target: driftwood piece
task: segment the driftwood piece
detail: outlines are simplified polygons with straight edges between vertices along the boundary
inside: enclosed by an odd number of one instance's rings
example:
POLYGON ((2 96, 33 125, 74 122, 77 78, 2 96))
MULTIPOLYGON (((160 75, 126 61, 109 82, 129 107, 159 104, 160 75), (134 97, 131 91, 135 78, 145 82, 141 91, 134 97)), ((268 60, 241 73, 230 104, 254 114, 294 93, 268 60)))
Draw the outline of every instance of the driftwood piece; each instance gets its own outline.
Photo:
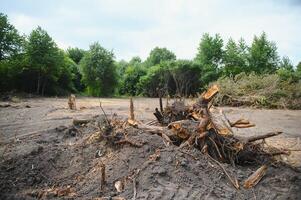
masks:
POLYGON ((267 170, 267 165, 264 165, 259 168, 250 176, 245 180, 243 187, 247 189, 254 187, 263 177, 265 174, 267 170))

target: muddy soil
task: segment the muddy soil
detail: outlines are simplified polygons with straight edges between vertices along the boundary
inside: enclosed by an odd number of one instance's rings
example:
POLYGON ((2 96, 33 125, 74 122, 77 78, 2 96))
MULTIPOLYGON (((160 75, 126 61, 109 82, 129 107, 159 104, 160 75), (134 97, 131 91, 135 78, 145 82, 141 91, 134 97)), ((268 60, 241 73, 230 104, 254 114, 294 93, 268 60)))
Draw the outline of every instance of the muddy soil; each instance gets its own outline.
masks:
MULTIPOLYGON (((281 163, 276 163, 268 169, 267 174, 257 186, 248 190, 242 188, 238 190, 234 188, 224 174, 220 167, 198 151, 194 149, 179 151, 176 146, 166 147, 161 137, 144 132, 131 127, 124 129, 132 140, 142 143, 143 147, 135 147, 128 144, 120 145, 112 145, 104 140, 95 139, 94 135, 98 130, 98 117, 101 113, 98 99, 90 98, 77 99, 78 110, 74 111, 67 110, 67 99, 25 99, 18 103, 6 102, 1 102, 0 115, 0 133, 1 139, 0 154, 1 158, 0 167, 0 199, 93 199, 103 197, 122 197, 126 199, 299 199, 301 195, 301 173, 281 163), (85 126, 72 127, 72 118, 92 118, 95 120, 85 126), (101 165, 105 164, 106 182, 102 189, 101 185, 101 165), (114 185, 117 181, 122 181, 125 186, 121 192, 117 192, 114 185), (156 155, 158 159, 151 159, 156 155)), ((242 117, 248 118, 258 126, 254 128, 241 130, 237 130, 237 134, 261 134, 276 130, 285 131, 282 136, 269 141, 271 145, 300 149, 301 111, 239 109, 235 108, 225 108, 226 114, 231 119, 242 117)), ((136 117, 144 122, 154 119, 152 112, 157 105, 157 99, 148 99, 143 98, 134 100, 136 117)), ((123 119, 128 115, 128 99, 101 99, 102 104, 108 115, 116 113, 123 119)), ((233 167, 227 164, 223 164, 230 174, 236 177, 241 182, 260 166, 239 166, 233 167)), ((297 151, 284 159, 296 167, 300 166, 300 155, 297 151)))

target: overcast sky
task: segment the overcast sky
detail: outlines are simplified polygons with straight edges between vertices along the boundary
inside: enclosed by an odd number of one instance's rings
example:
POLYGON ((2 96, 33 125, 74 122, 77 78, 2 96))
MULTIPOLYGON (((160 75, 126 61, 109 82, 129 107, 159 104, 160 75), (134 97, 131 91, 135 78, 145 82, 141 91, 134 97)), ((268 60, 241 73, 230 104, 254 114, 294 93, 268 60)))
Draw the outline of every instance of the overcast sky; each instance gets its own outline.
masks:
POLYGON ((250 43, 255 34, 260 34, 263 30, 267 33, 268 39, 276 42, 280 56, 288 56, 296 65, 301 59, 301 0, 210 0, 206 1, 198 0, 0 0, 0 12, 7 14, 11 23, 22 33, 28 34, 39 25, 46 30, 61 48, 65 49, 70 46, 88 49, 90 44, 98 40, 105 48, 113 50, 117 59, 129 59, 134 56, 139 56, 144 60, 154 46, 166 47, 176 53, 177 58, 186 59, 194 58, 202 34, 206 32, 212 34, 219 33, 225 41, 230 37, 236 40, 242 37, 250 43))

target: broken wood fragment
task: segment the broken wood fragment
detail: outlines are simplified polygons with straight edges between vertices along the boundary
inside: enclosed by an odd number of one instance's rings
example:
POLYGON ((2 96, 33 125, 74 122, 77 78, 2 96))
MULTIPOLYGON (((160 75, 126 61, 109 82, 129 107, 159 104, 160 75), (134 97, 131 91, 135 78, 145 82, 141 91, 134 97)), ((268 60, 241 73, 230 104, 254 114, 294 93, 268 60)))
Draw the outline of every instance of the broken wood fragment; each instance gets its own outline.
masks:
POLYGON ((134 111, 134 106, 132 96, 130 99, 130 118, 131 120, 135 120, 134 111))
POLYGON ((250 176, 245 180, 243 187, 247 189, 254 187, 263 177, 265 174, 267 170, 267 165, 264 165, 259 168, 250 176))
POLYGON ((246 128, 253 127, 256 125, 251 123, 250 124, 249 120, 244 119, 240 119, 235 122, 234 123, 230 123, 231 127, 242 128, 246 128))
POLYGON ((69 109, 74 110, 76 110, 76 106, 75 95, 71 94, 68 99, 68 105, 69 109))
POLYGON ((202 99, 208 102, 219 92, 219 89, 217 85, 212 85, 208 90, 201 95, 201 98, 204 98, 202 99))
POLYGON ((101 161, 100 166, 100 173, 101 179, 100 177, 101 185, 101 190, 103 190, 106 182, 105 173, 105 166, 101 161))
POLYGON ((122 192, 124 189, 124 182, 120 180, 118 181, 116 181, 114 185, 117 191, 118 192, 122 192))
POLYGON ((73 119, 73 123, 72 121, 73 125, 78 126, 76 125, 81 125, 86 124, 92 121, 92 119, 73 119))

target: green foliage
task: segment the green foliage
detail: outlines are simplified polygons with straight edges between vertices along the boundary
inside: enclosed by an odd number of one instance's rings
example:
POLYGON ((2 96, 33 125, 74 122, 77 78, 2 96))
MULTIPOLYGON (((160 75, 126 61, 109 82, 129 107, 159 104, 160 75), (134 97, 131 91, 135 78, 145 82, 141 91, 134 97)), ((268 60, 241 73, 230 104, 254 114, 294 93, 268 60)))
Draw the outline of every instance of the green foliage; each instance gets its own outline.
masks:
POLYGON ((277 69, 279 58, 277 52, 277 48, 274 42, 268 41, 265 33, 262 33, 259 37, 255 36, 249 51, 249 72, 253 71, 254 72, 259 74, 260 73, 274 73, 277 69))
POLYGON ((45 30, 40 27, 32 31, 28 39, 28 41, 25 47, 27 58, 26 58, 29 64, 29 69, 35 73, 36 73, 36 93, 44 95, 45 90, 49 83, 52 83, 58 80, 59 72, 59 65, 61 64, 63 57, 55 43, 45 30))
POLYGON ((0 13, 0 61, 6 59, 10 58, 15 55, 19 53, 22 50, 23 46, 23 37, 21 37, 15 27, 8 22, 7 16, 2 13, 0 13))
POLYGON ((208 33, 204 34, 199 45, 197 55, 194 61, 200 65, 202 69, 201 80, 203 87, 207 84, 212 81, 217 80, 220 74, 220 69, 219 69, 222 63, 223 53, 223 41, 221 37, 217 34, 213 37, 212 37, 208 33))
POLYGON ((223 59, 224 66, 223 70, 223 74, 226 76, 234 76, 242 72, 247 70, 248 65, 247 58, 248 54, 247 50, 248 48, 243 39, 240 40, 238 44, 236 44, 234 40, 230 38, 225 48, 223 59))
POLYGON ((70 46, 67 50, 67 54, 69 58, 70 58, 77 64, 79 64, 80 61, 83 57, 85 53, 85 50, 77 48, 78 47, 74 48, 70 48, 70 46))
POLYGON ((165 88, 166 89, 168 81, 168 77, 169 75, 168 70, 162 62, 160 65, 156 65, 151 67, 147 70, 147 74, 141 77, 137 87, 140 93, 143 95, 151 97, 158 97, 158 90, 161 89, 165 88))
POLYGON ((143 95, 154 97, 154 96, 158 96, 158 90, 163 91, 164 95, 171 94, 169 95, 188 96, 191 94, 195 94, 199 90, 200 84, 199 80, 200 68, 197 64, 191 61, 185 60, 179 60, 175 61, 160 62, 162 63, 160 64, 149 68, 146 75, 142 76, 139 83, 139 87, 143 95))
POLYGON ((139 95, 139 90, 138 85, 140 78, 146 74, 146 69, 140 65, 131 65, 127 67, 127 68, 124 75, 123 76, 123 80, 122 80, 120 89, 119 93, 122 95, 130 95, 132 96, 139 95))
POLYGON ((201 70, 200 66, 197 64, 191 61, 187 60, 179 60, 170 62, 169 61, 168 70, 172 79, 172 81, 169 81, 168 87, 169 89, 169 93, 175 94, 179 96, 188 96, 192 94, 197 94, 195 93, 199 92, 200 86, 200 81, 199 77, 201 70), (174 84, 174 87, 173 86, 172 84, 174 84), (170 90, 173 89, 174 88, 174 90, 170 90))
POLYGON ((176 60, 176 55, 168 49, 164 48, 155 47, 153 50, 152 49, 149 56, 146 60, 146 66, 150 67, 156 65, 160 64, 161 62, 168 61, 176 60))
POLYGON ((281 62, 280 63, 279 70, 278 68, 277 73, 281 79, 282 80, 290 82, 298 82, 299 78, 297 73, 295 72, 292 64, 289 58, 287 57, 283 57, 281 62))
POLYGON ((257 75, 254 73, 247 75, 245 72, 240 74, 236 75, 234 79, 226 77, 220 79, 216 82, 220 88, 220 93, 218 96, 216 103, 220 105, 241 106, 241 105, 250 106, 270 108, 280 108, 301 109, 301 82, 292 83, 288 81, 283 80, 276 74, 267 74, 257 75))
POLYGON ((97 42, 90 46, 89 50, 82 59, 80 63, 81 69, 83 75, 83 79, 87 86, 87 90, 88 94, 95 96, 108 96, 113 94, 117 83, 117 76, 116 67, 114 61, 114 54, 111 52, 105 49, 97 42))

